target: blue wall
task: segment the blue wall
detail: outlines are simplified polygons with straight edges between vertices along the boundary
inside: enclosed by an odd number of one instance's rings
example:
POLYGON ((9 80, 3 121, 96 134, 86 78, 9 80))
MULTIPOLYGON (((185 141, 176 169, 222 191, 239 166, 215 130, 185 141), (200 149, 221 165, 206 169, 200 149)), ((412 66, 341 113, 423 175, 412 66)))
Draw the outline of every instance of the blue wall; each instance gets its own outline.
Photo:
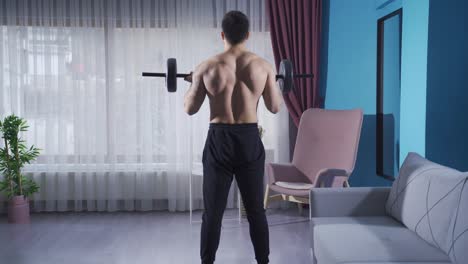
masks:
POLYGON ((448 1, 432 0, 430 4, 428 57, 427 82, 427 102, 426 141, 426 156, 433 161, 453 167, 463 171, 468 171, 468 36, 466 29, 468 22, 468 0, 452 0, 448 1))
POLYGON ((362 108, 365 114, 356 167, 350 179, 351 186, 373 186, 390 185, 390 182, 376 175, 376 134, 376 85, 377 19, 403 6, 402 66, 401 103, 401 121, 400 134, 401 142, 400 153, 404 153, 400 161, 405 157, 408 150, 416 151, 424 155, 425 129, 425 121, 421 127, 421 119, 425 120, 425 96, 426 62, 424 54, 427 53, 427 28, 429 0, 407 1, 363 0, 356 1, 340 0, 324 0, 322 47, 321 55, 322 64, 321 72, 320 89, 325 98, 325 109, 341 109, 362 108), (416 72, 416 78, 412 78, 410 74, 404 74, 404 68, 412 70, 408 72, 416 72), (411 120, 416 117, 419 121, 411 120))
POLYGON ((374 0, 361 0, 357 1, 335 0, 325 0, 329 5, 328 47, 328 57, 326 83, 327 81, 325 104, 325 108, 340 109, 346 109, 358 107, 362 108, 365 114, 375 114, 375 102, 376 92, 375 88, 376 80, 376 35, 377 37, 374 0))
POLYGON ((325 109, 343 109, 362 108, 364 112, 364 119, 360 141, 358 156, 355 169, 349 183, 353 186, 376 186, 389 185, 390 182, 376 175, 376 93, 376 62, 377 18, 400 8, 393 3, 385 6, 383 11, 377 8, 382 4, 374 0, 349 1, 345 0, 324 0, 324 13, 322 44, 321 90, 325 97, 325 109))

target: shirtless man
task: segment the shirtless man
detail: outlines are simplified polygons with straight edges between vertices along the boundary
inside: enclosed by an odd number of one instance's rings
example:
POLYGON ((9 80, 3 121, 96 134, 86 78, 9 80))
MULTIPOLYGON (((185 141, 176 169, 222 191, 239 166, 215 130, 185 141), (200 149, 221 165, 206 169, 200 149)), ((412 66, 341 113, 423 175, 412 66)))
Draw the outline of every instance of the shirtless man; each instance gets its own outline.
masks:
POLYGON ((282 101, 282 95, 276 84, 276 78, 274 69, 269 63, 246 49, 245 43, 249 36, 249 22, 247 17, 239 11, 230 11, 223 17, 221 36, 224 42, 224 52, 209 59, 200 64, 186 80, 192 83, 190 88, 185 96, 185 111, 190 115, 195 114, 200 108, 207 95, 210 103, 210 126, 203 154, 203 164, 204 174, 203 185, 204 211, 202 220, 200 253, 203 264, 213 264, 219 243, 222 219, 231 183, 235 175, 246 210, 249 224, 251 240, 253 244, 256 259, 259 264, 268 263, 269 249, 269 240, 268 225, 263 204, 263 181, 265 157, 264 147, 260 138, 257 123, 257 107, 261 95, 269 112, 275 113, 279 111, 282 101))

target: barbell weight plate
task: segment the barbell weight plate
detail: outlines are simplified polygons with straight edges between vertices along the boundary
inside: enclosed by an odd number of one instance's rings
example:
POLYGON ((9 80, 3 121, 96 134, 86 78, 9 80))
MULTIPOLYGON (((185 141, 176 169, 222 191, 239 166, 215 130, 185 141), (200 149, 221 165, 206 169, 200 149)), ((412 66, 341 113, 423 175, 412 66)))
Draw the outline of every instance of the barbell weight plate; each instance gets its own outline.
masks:
POLYGON ((283 93, 287 93, 292 90, 294 84, 293 79, 294 78, 293 73, 293 67, 291 61, 285 59, 281 61, 279 71, 279 75, 283 77, 278 79, 280 89, 283 93))
POLYGON ((166 84, 168 92, 176 92, 177 90, 177 66, 176 59, 174 58, 168 58, 167 61, 167 67, 166 80, 166 84))

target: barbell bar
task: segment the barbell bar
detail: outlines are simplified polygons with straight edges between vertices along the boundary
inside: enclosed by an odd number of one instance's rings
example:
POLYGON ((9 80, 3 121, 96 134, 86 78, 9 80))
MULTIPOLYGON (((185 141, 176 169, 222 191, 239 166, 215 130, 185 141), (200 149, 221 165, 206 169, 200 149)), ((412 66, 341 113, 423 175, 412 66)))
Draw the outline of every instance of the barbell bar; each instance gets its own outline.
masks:
MULTIPOLYGON (((294 74, 293 67, 291 61, 287 60, 282 60, 280 64, 279 72, 276 76, 276 80, 279 82, 280 90, 284 93, 288 93, 294 86, 293 78, 312 78, 315 76, 312 74, 294 74)), ((167 61, 167 69, 166 73, 156 72, 143 72, 142 75, 144 77, 161 77, 165 78, 168 92, 177 92, 177 78, 185 78, 191 74, 185 73, 177 73, 177 63, 175 58, 168 58, 167 61)))

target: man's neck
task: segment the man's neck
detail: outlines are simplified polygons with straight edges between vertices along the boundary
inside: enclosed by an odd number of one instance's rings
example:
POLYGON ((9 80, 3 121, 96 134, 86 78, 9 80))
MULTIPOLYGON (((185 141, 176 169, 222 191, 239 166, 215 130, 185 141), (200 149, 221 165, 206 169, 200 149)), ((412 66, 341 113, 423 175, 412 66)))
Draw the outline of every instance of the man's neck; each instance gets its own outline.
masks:
POLYGON ((240 43, 235 45, 232 45, 228 43, 225 43, 224 48, 225 52, 239 53, 247 51, 244 43, 240 43))

